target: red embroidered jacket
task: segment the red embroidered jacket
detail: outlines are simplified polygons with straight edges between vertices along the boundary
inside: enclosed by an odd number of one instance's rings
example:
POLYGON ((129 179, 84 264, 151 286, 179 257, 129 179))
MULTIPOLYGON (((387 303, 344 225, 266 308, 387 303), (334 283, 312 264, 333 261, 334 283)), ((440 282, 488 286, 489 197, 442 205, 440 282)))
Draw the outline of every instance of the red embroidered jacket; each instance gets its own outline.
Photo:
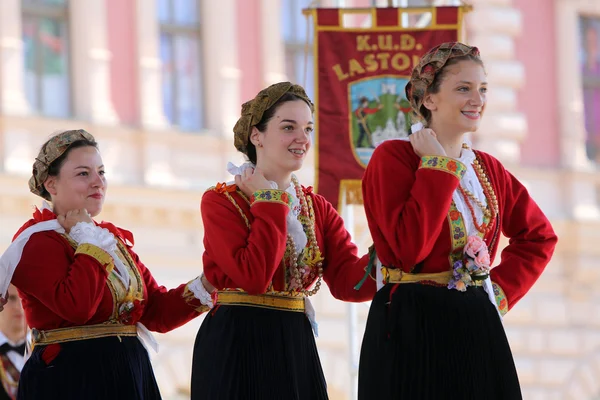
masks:
MULTIPOLYGON (((240 288, 251 294, 261 294, 266 292, 272 282, 274 291, 286 291, 286 280, 283 262, 287 238, 286 217, 290 209, 288 204, 279 200, 249 202, 233 185, 226 188, 219 184, 219 189, 208 190, 202 198, 201 211, 205 230, 203 264, 205 276, 217 289, 232 288, 240 288), (249 230, 239 210, 241 209, 251 226, 249 230)), ((315 228, 318 245, 323 256, 323 278, 334 297, 347 301, 364 301, 372 299, 376 289, 374 280, 369 279, 358 291, 353 288, 362 279, 368 260, 368 255, 358 258, 357 250, 344 226, 342 219, 332 205, 321 196, 312 192, 312 188, 303 188, 305 194, 312 199, 315 217, 315 228)))
MULTIPOLYGON (((366 170, 363 180, 363 190, 365 209, 377 254, 383 265, 396 267, 410 273, 417 265, 419 272, 442 272, 451 269, 450 255, 453 236, 462 232, 451 232, 451 218, 449 214, 453 193, 459 184, 461 173, 466 167, 458 161, 444 157, 418 157, 408 141, 393 140, 384 142, 375 150, 366 170)), ((520 182, 504 168, 498 160, 488 154, 475 151, 487 174, 498 200, 499 216, 491 230, 484 239, 489 247, 495 233, 503 233, 509 240, 509 245, 502 251, 501 262, 490 272, 500 310, 505 313, 531 288, 550 260, 557 242, 557 238, 548 220, 520 182)), ((497 238, 490 249, 490 255, 493 262, 498 246, 497 238)))
MULTIPOLYGON (((165 332, 175 329, 194 318, 207 309, 194 297, 187 284, 182 284, 178 288, 170 290, 158 285, 150 272, 127 243, 133 244, 133 234, 108 223, 98 224, 112 232, 119 241, 135 292, 133 310, 128 315, 120 314, 121 303, 126 300, 127 292, 114 273, 112 259, 105 251, 91 244, 78 245, 56 231, 46 231, 33 234, 23 249, 22 257, 13 275, 12 282, 17 288, 23 304, 27 322, 30 327, 45 330, 75 326, 97 324, 116 319, 125 324, 143 323, 150 331, 165 332)), ((27 222, 16 235, 38 222, 56 218, 52 211, 36 211, 33 219, 27 222)))

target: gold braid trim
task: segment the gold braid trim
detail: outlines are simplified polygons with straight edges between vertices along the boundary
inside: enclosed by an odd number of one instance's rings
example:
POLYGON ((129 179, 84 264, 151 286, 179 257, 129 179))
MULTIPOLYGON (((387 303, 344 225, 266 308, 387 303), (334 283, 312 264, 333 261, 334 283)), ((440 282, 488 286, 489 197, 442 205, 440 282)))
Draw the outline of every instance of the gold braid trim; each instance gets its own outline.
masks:
POLYGON ((224 194, 229 201, 234 205, 239 212, 243 219, 249 230, 250 228, 250 223, 247 217, 241 208, 235 200, 228 192, 224 192, 224 194))
POLYGON ((105 267, 106 271, 110 274, 114 268, 114 262, 111 256, 106 252, 102 249, 94 245, 87 243, 83 243, 76 248, 75 255, 84 254, 89 256, 95 259, 105 267))

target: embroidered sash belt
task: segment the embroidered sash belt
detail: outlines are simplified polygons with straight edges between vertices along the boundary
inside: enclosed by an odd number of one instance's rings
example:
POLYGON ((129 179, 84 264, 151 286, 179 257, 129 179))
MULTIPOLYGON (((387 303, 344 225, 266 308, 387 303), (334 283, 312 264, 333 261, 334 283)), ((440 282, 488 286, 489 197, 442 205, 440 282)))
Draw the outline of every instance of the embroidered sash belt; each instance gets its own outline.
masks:
POLYGON ((48 330, 43 330, 32 329, 32 335, 33 345, 44 345, 100 338, 114 336, 137 336, 137 327, 134 325, 110 324, 100 324, 96 325, 88 325, 48 330))
POLYGON ((299 312, 305 312, 305 304, 304 297, 293 297, 267 294, 257 295, 251 295, 245 292, 223 291, 219 291, 217 297, 217 304, 230 305, 249 306, 272 309, 299 312))
MULTIPOLYGON (((399 269, 394 268, 382 267, 383 279, 385 283, 399 283, 403 284, 406 283, 433 282, 445 286, 449 283, 453 276, 452 271, 447 271, 436 273, 407 273, 399 269)), ((469 286, 482 286, 484 281, 485 280, 474 280, 469 286)))

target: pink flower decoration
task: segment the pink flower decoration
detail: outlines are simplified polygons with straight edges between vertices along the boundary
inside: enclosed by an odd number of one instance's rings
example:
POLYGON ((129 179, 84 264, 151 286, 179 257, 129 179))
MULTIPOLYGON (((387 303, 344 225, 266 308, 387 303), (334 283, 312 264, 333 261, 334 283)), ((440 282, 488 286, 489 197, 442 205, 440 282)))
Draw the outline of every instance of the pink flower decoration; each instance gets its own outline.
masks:
POLYGON ((488 250, 486 249, 480 251, 474 260, 475 265, 479 268, 486 271, 490 269, 490 264, 491 264, 488 250))
POLYGON ((466 291, 466 285, 464 281, 460 280, 456 282, 456 289, 463 292, 466 291))
POLYGON ((474 259, 477 255, 477 254, 483 250, 487 251, 487 247, 484 241, 480 237, 476 236, 469 236, 467 239, 467 243, 464 248, 464 253, 468 256, 474 259))
POLYGON ((469 273, 473 273, 477 271, 478 267, 479 268, 473 260, 469 259, 465 262, 466 268, 469 273))

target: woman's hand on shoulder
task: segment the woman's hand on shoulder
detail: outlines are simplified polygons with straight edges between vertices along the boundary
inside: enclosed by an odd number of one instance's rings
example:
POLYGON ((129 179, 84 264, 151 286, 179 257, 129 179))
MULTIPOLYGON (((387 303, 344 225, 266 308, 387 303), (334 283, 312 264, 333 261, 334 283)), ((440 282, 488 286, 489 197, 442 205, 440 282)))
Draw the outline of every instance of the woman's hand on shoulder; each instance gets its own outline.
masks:
POLYGON ((57 216, 57 220, 67 233, 79 222, 94 223, 90 215, 86 209, 76 209, 66 212, 65 214, 61 214, 57 216))
POLYGON ((438 140, 437 136, 433 130, 426 128, 413 133, 409 137, 410 142, 415 152, 419 157, 428 156, 446 156, 446 152, 438 140))
POLYGON ((254 192, 261 190, 271 189, 271 185, 269 181, 265 178, 264 173, 258 168, 254 169, 250 168, 244 170, 243 175, 235 175, 235 181, 236 185, 240 188, 245 195, 249 197, 253 195, 254 192))

